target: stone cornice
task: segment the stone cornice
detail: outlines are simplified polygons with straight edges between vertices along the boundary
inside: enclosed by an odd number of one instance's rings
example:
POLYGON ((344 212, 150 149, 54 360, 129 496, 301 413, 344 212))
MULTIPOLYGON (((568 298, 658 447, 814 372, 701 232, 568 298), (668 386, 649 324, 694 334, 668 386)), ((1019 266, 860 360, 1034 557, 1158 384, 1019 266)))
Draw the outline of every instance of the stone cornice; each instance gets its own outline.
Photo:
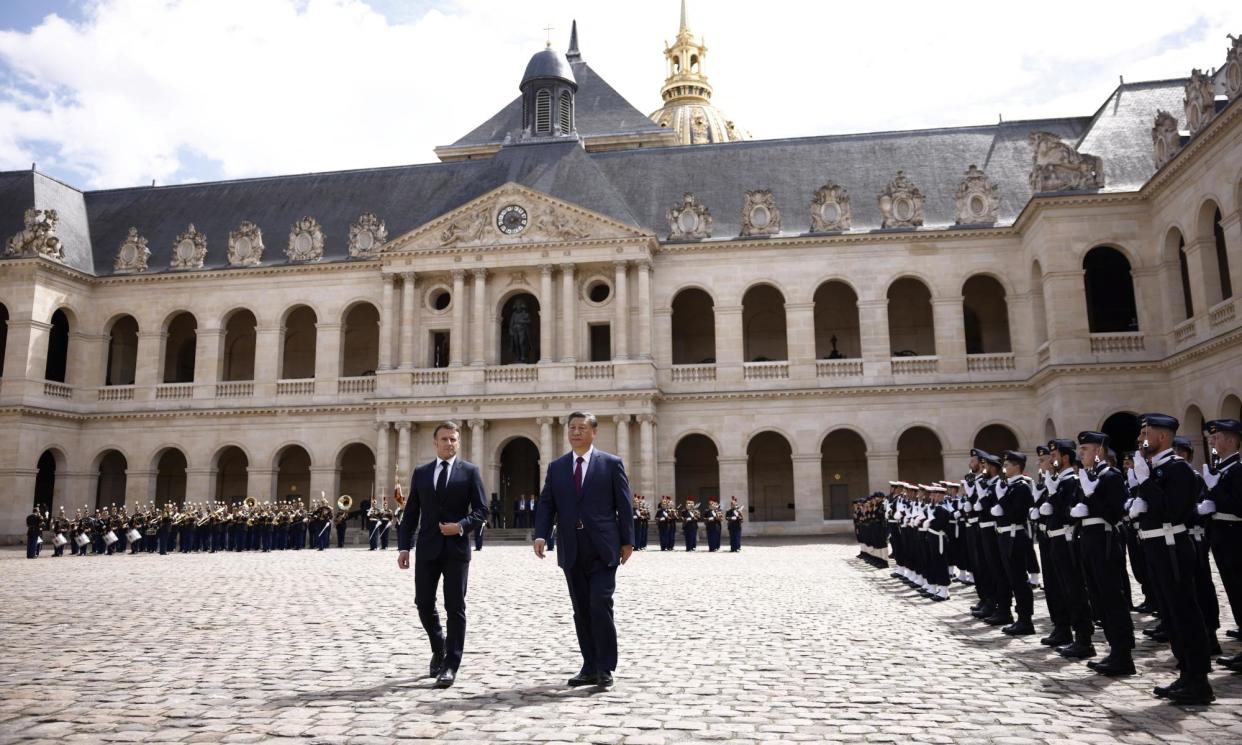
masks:
POLYGON ((943 228, 900 229, 880 229, 852 232, 830 233, 807 233, 796 235, 776 235, 759 239, 739 238, 708 239, 700 241, 660 241, 660 253, 672 255, 716 251, 734 251, 754 254, 755 249, 815 247, 850 245, 873 245, 877 243, 885 243, 1003 239, 1017 238, 1020 234, 1013 227, 965 228, 947 226, 943 228))

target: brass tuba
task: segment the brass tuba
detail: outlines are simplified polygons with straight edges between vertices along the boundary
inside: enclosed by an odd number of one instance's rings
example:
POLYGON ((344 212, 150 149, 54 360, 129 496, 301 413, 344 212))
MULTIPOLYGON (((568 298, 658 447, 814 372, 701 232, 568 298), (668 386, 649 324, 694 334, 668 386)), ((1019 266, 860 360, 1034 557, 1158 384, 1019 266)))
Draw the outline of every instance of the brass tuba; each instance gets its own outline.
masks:
POLYGON ((247 509, 254 509, 257 505, 257 500, 251 496, 247 496, 244 500, 244 504, 247 509))
POLYGON ((350 495, 347 494, 339 496, 337 504, 338 509, 347 513, 351 508, 353 503, 353 499, 350 495))

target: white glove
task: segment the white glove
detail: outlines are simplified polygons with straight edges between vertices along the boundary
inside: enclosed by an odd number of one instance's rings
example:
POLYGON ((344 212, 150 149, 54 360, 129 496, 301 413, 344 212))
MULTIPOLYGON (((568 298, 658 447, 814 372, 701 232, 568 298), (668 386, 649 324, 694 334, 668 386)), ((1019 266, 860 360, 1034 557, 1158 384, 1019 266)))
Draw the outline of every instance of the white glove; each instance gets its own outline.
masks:
POLYGON ((1052 493, 1056 491, 1059 479, 1050 472, 1045 474, 1043 479, 1044 487, 1047 492, 1052 493))
POLYGON ((1002 478, 997 484, 996 489, 997 495, 1002 498, 1008 490, 1008 484, 1006 480, 1002 478))
POLYGON ((991 515, 997 517, 1002 517, 1004 514, 1004 509, 998 504, 991 507, 990 512, 991 515))
POLYGON ((953 513, 953 517, 956 519, 960 519, 962 515, 960 511, 956 510, 953 513))
POLYGON ((960 488, 960 493, 964 494, 968 493, 969 487, 968 482, 964 479, 959 482, 960 488))
POLYGON ((1089 510, 1088 506, 1082 503, 1078 503, 1071 509, 1070 514, 1072 518, 1084 518, 1089 516, 1089 510))
POLYGON ((1085 496, 1090 498, 1098 487, 1099 483, 1098 479, 1092 480, 1087 472, 1084 468, 1078 474, 1078 478, 1085 496))
POLYGON ((1204 516, 1212 514, 1216 512, 1216 507, 1214 500, 1206 499, 1203 501, 1198 503, 1196 508, 1197 512, 1200 516, 1204 516))
POLYGON ((1136 489, 1140 486, 1140 482, 1138 480, 1136 476, 1135 470, 1132 468, 1127 471, 1127 483, 1131 489, 1136 489))
POLYGON ((1217 473, 1213 473, 1208 465, 1204 464, 1202 467, 1202 472, 1203 478, 1208 489, 1214 489, 1220 481, 1221 475, 1217 473))
POLYGON ((982 511, 981 502, 976 500, 971 507, 972 511, 977 512, 982 511))
POLYGON ((1038 510, 1039 514, 1046 517, 1053 515, 1054 509, 1050 502, 1045 501, 1039 506, 1038 510))
POLYGON ((1028 516, 1030 520, 1035 521, 1039 519, 1040 513, 1038 509, 1032 507, 1029 511, 1028 516))
POLYGON ((976 494, 976 485, 974 481, 968 482, 963 481, 964 485, 963 490, 964 494, 970 497, 974 497, 976 494))
POLYGON ((1132 502, 1128 513, 1131 519, 1136 519, 1148 510, 1148 506, 1145 500, 1141 497, 1137 497, 1132 502))
POLYGON ((1141 484, 1148 480, 1151 474, 1149 466, 1145 458, 1140 455, 1134 458, 1134 463, 1133 472, 1138 483, 1141 484))

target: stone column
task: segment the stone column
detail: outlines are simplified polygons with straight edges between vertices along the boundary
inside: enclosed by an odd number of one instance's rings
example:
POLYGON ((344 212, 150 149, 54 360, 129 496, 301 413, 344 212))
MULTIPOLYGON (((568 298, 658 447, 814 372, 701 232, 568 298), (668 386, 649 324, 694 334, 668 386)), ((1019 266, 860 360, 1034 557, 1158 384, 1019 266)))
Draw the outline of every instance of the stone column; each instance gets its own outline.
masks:
POLYGON ((162 381, 162 373, 159 355, 164 343, 165 333, 158 331, 139 331, 135 371, 135 387, 140 390, 150 388, 162 381))
POLYGON ((576 361, 577 348, 576 339, 576 314, 577 298, 575 282, 575 265, 566 263, 562 267, 561 318, 562 323, 561 362, 572 363, 576 361))
POLYGON ((616 425, 617 454, 622 460, 627 470, 632 468, 630 457, 630 433, 629 424, 631 419, 631 415, 626 414, 614 416, 614 420, 616 425))
POLYGON ((649 347, 657 367, 662 368, 673 365, 672 348, 672 308, 660 308, 653 311, 653 329, 649 343, 649 347))
MULTIPOLYGON (((718 462, 721 505, 727 509, 731 497, 736 495, 748 523, 750 519, 748 508, 749 503, 748 484, 748 460, 746 455, 740 456, 718 456, 718 462)), ((682 499, 683 495, 674 495, 678 499, 682 499)))
POLYGON ((816 333, 814 319, 814 303, 788 303, 784 304, 787 326, 787 337, 788 359, 791 364, 801 364, 814 363, 816 356, 816 333))
MULTIPOLYGON (((941 451, 945 480, 960 480, 961 475, 967 470, 969 458, 969 450, 956 450, 946 449, 941 451)), ((1037 460, 1033 459, 1027 463, 1036 466, 1032 471, 1038 471, 1037 460)))
POLYGON ((482 474, 487 475, 490 467, 490 455, 487 450, 486 433, 488 422, 482 419, 472 419, 468 422, 471 433, 471 440, 470 459, 479 467, 482 474))
POLYGON ((401 338, 400 363, 402 369, 412 369, 415 365, 415 334, 417 322, 417 307, 415 293, 417 279, 415 272, 406 272, 401 275, 402 279, 401 330, 401 338))
POLYGON ((1226 245, 1226 252, 1230 260, 1229 265, 1231 284, 1234 297, 1237 298, 1242 291, 1242 210, 1238 210, 1226 215, 1222 213, 1221 225, 1226 245))
POLYGON ((403 480, 410 474, 410 457, 411 421, 400 421, 396 423, 398 435, 396 466, 395 478, 403 480))
POLYGON ((884 298, 857 302, 860 322, 860 346, 864 364, 865 375, 889 375, 891 371, 892 348, 888 320, 888 300, 884 298))
POLYGON ((870 492, 880 491, 887 494, 889 490, 888 481, 898 480, 898 451, 876 451, 867 453, 869 488, 870 492))
MULTIPOLYGON (((267 501, 272 501, 278 492, 274 492, 275 482, 278 472, 276 468, 256 466, 247 466, 247 495, 253 497, 260 503, 267 501)), ((187 501, 194 501, 191 497, 187 492, 187 501)))
POLYGON ((215 385, 219 378, 221 355, 221 345, 224 332, 220 327, 208 328, 197 329, 196 338, 194 383, 197 390, 203 394, 199 397, 215 398, 215 385))
MULTIPOLYGON (((126 505, 154 503, 157 472, 153 470, 146 470, 129 468, 126 472, 126 505)), ((189 469, 187 469, 187 492, 189 488, 189 469)), ((75 509, 83 505, 74 505, 75 509)), ((71 511, 67 507, 67 512, 71 511)))
POLYGON ((555 360, 554 351, 555 320, 556 316, 553 299, 553 276, 554 267, 548 264, 540 265, 541 280, 539 301, 540 305, 540 347, 539 362, 551 362, 555 360))
POLYGON ((629 305, 627 271, 628 273, 628 261, 618 261, 613 263, 615 268, 614 281, 614 317, 612 334, 614 350, 613 360, 624 360, 629 358, 628 331, 629 305))
POLYGON ((487 302, 486 285, 487 269, 473 269, 473 296, 472 327, 470 335, 471 356, 471 366, 482 366, 486 364, 485 355, 485 326, 487 318, 487 302))
POLYGON ((656 494, 656 470, 658 466, 654 433, 655 415, 651 414, 642 414, 637 417, 640 424, 640 466, 638 483, 640 488, 638 492, 649 496, 656 494))
POLYGON ((394 337, 393 328, 395 319, 393 276, 382 274, 380 318, 380 328, 378 358, 378 370, 384 371, 393 369, 393 343, 394 337))
POLYGON ((742 320, 743 308, 740 304, 735 306, 720 306, 715 309, 715 337, 718 366, 732 367, 739 366, 743 363, 743 333, 742 320))
MULTIPOLYGON (((214 475, 214 469, 210 467, 186 467, 186 497, 188 501, 197 502, 211 502, 215 500, 215 491, 211 482, 214 475)), ((129 491, 128 484, 129 476, 127 472, 127 504, 129 500, 129 491)))
POLYGON ((638 334, 637 347, 635 357, 647 360, 653 359, 652 338, 653 312, 651 300, 651 261, 641 260, 635 263, 638 282, 638 315, 637 320, 638 334))
POLYGON ((341 376, 341 323, 333 322, 317 322, 316 327, 316 346, 315 373, 317 392, 322 395, 335 395, 337 391, 337 381, 341 376))
POLYGON ((540 468, 539 481, 541 488, 546 479, 548 464, 556 457, 557 453, 554 446, 553 429, 554 417, 544 417, 536 418, 540 428, 540 468))
POLYGON ((944 297, 936 297, 932 298, 935 347, 936 354, 939 358, 939 373, 944 374, 964 373, 966 369, 966 355, 964 331, 964 299, 961 295, 944 297))
POLYGON ((1073 361, 1090 354, 1088 318, 1084 285, 1084 270, 1080 268, 1045 272, 1043 277, 1045 304, 1047 311, 1047 327, 1051 359, 1055 362, 1073 361))
POLYGON ((374 482, 373 495, 374 500, 377 504, 379 497, 392 487, 392 468, 390 464, 390 423, 386 421, 380 421, 375 423, 377 438, 375 450, 376 456, 376 474, 374 482))
MULTIPOLYGON (((1198 239, 1186 244, 1183 249, 1186 256, 1188 273, 1197 314, 1203 314, 1222 300, 1221 296, 1214 239, 1198 239)), ((1136 306, 1139 301, 1136 287, 1136 306)), ((1140 329, 1144 330, 1140 322, 1140 329)))
POLYGON ((256 384, 255 395, 274 395, 281 359, 283 355, 282 330, 279 326, 256 326, 254 379, 256 384))
MULTIPOLYGON (((1139 268, 1132 271, 1132 278, 1135 295, 1135 305, 1139 330, 1146 335, 1145 350, 1154 356, 1162 356, 1166 337, 1162 334, 1158 334, 1157 330, 1164 328, 1170 330, 1175 322, 1165 326, 1166 305, 1162 300, 1163 295, 1160 288, 1161 274, 1160 266, 1139 268)), ((1218 284, 1216 298, 1220 297, 1218 284)), ((1211 260, 1215 261, 1214 248, 1211 260)))
POLYGON ((824 519, 821 456, 818 452, 813 454, 796 454, 792 455, 793 467, 795 522, 815 524, 822 523, 824 519))
POLYGON ((464 288, 465 270, 457 269, 452 271, 453 285, 451 302, 452 318, 452 325, 450 334, 449 367, 458 367, 462 366, 465 332, 464 313, 465 309, 464 288))
MULTIPOLYGON (((337 476, 339 472, 335 466, 311 466, 310 473, 309 497, 313 500, 319 499, 321 492, 329 504, 334 506, 339 496, 337 476)), ((351 495, 357 500, 358 495, 351 495)))

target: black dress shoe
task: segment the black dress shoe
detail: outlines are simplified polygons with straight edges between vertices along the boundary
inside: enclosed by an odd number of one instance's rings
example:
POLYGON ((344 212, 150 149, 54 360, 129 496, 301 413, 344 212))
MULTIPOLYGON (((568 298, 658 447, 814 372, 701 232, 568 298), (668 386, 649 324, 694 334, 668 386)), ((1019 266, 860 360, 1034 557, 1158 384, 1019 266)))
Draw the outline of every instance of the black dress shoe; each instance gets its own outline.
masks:
POLYGON ((445 660, 445 653, 443 649, 434 653, 429 666, 429 673, 427 677, 436 678, 442 672, 445 660))
POLYGON ((1153 689, 1153 693, 1158 697, 1164 698, 1168 698, 1170 694, 1178 690, 1185 685, 1185 681, 1184 677, 1180 676, 1177 680, 1170 684, 1165 686, 1158 686, 1153 689))
POLYGON ((1233 629, 1225 632, 1227 636, 1236 639, 1242 639, 1242 629, 1233 629))
POLYGON ((1150 614, 1154 609, 1154 605, 1148 600, 1146 600, 1131 609, 1135 612, 1146 614, 1150 614))
POLYGON ((1162 643, 1166 643, 1170 641, 1170 637, 1168 633, 1167 633, 1162 630, 1160 630, 1150 635, 1151 640, 1157 642, 1162 643))
POLYGON ((598 674, 596 683, 597 689, 606 690, 614 686, 614 681, 613 676, 610 671, 598 674))
POLYGON ((1207 705, 1215 701, 1215 696, 1205 674, 1191 679, 1187 679, 1181 687, 1171 691, 1165 696, 1171 703, 1181 705, 1207 705))
POLYGON ((1217 665, 1228 668, 1233 668, 1238 665, 1242 664, 1242 654, 1231 656, 1220 656, 1215 659, 1217 665))
POLYGON ((1143 629, 1142 632, 1145 636, 1152 637, 1164 633, 1164 624, 1162 623, 1157 624, 1157 625, 1143 629))
POLYGON ((1068 659, 1085 659, 1095 656, 1096 652, 1092 644, 1075 641, 1070 644, 1057 649, 1058 654, 1068 659))
POLYGON ((577 687, 589 685, 596 685, 598 681, 598 676, 594 673, 585 671, 581 671, 576 675, 568 680, 567 684, 572 687, 577 687))
POLYGON ((1006 626, 1014 623, 1014 619, 1010 613, 1000 612, 983 619, 986 624, 993 626, 1006 626))
POLYGON ((1110 677, 1118 677, 1134 675, 1136 671, 1132 657, 1128 654, 1122 655, 1111 653, 1105 659, 1098 661, 1090 661, 1086 663, 1088 667, 1098 674, 1110 677))
POLYGON ((1008 626, 1002 627, 1002 632, 1010 636, 1026 636, 1033 635, 1035 632, 1033 625, 1029 619, 1021 619, 1008 626))
POLYGON ((1209 656, 1215 656, 1223 654, 1221 647, 1218 640, 1215 636, 1212 636, 1210 640, 1209 651, 1209 656))
POLYGON ((1052 647, 1059 647, 1071 643, 1073 639, 1072 635, 1068 630, 1063 627, 1058 627, 1054 626, 1052 633, 1048 636, 1041 639, 1039 644, 1052 647))
POLYGON ((441 671, 436 680, 434 687, 442 689, 451 687, 455 681, 455 671, 450 668, 446 668, 441 671))

